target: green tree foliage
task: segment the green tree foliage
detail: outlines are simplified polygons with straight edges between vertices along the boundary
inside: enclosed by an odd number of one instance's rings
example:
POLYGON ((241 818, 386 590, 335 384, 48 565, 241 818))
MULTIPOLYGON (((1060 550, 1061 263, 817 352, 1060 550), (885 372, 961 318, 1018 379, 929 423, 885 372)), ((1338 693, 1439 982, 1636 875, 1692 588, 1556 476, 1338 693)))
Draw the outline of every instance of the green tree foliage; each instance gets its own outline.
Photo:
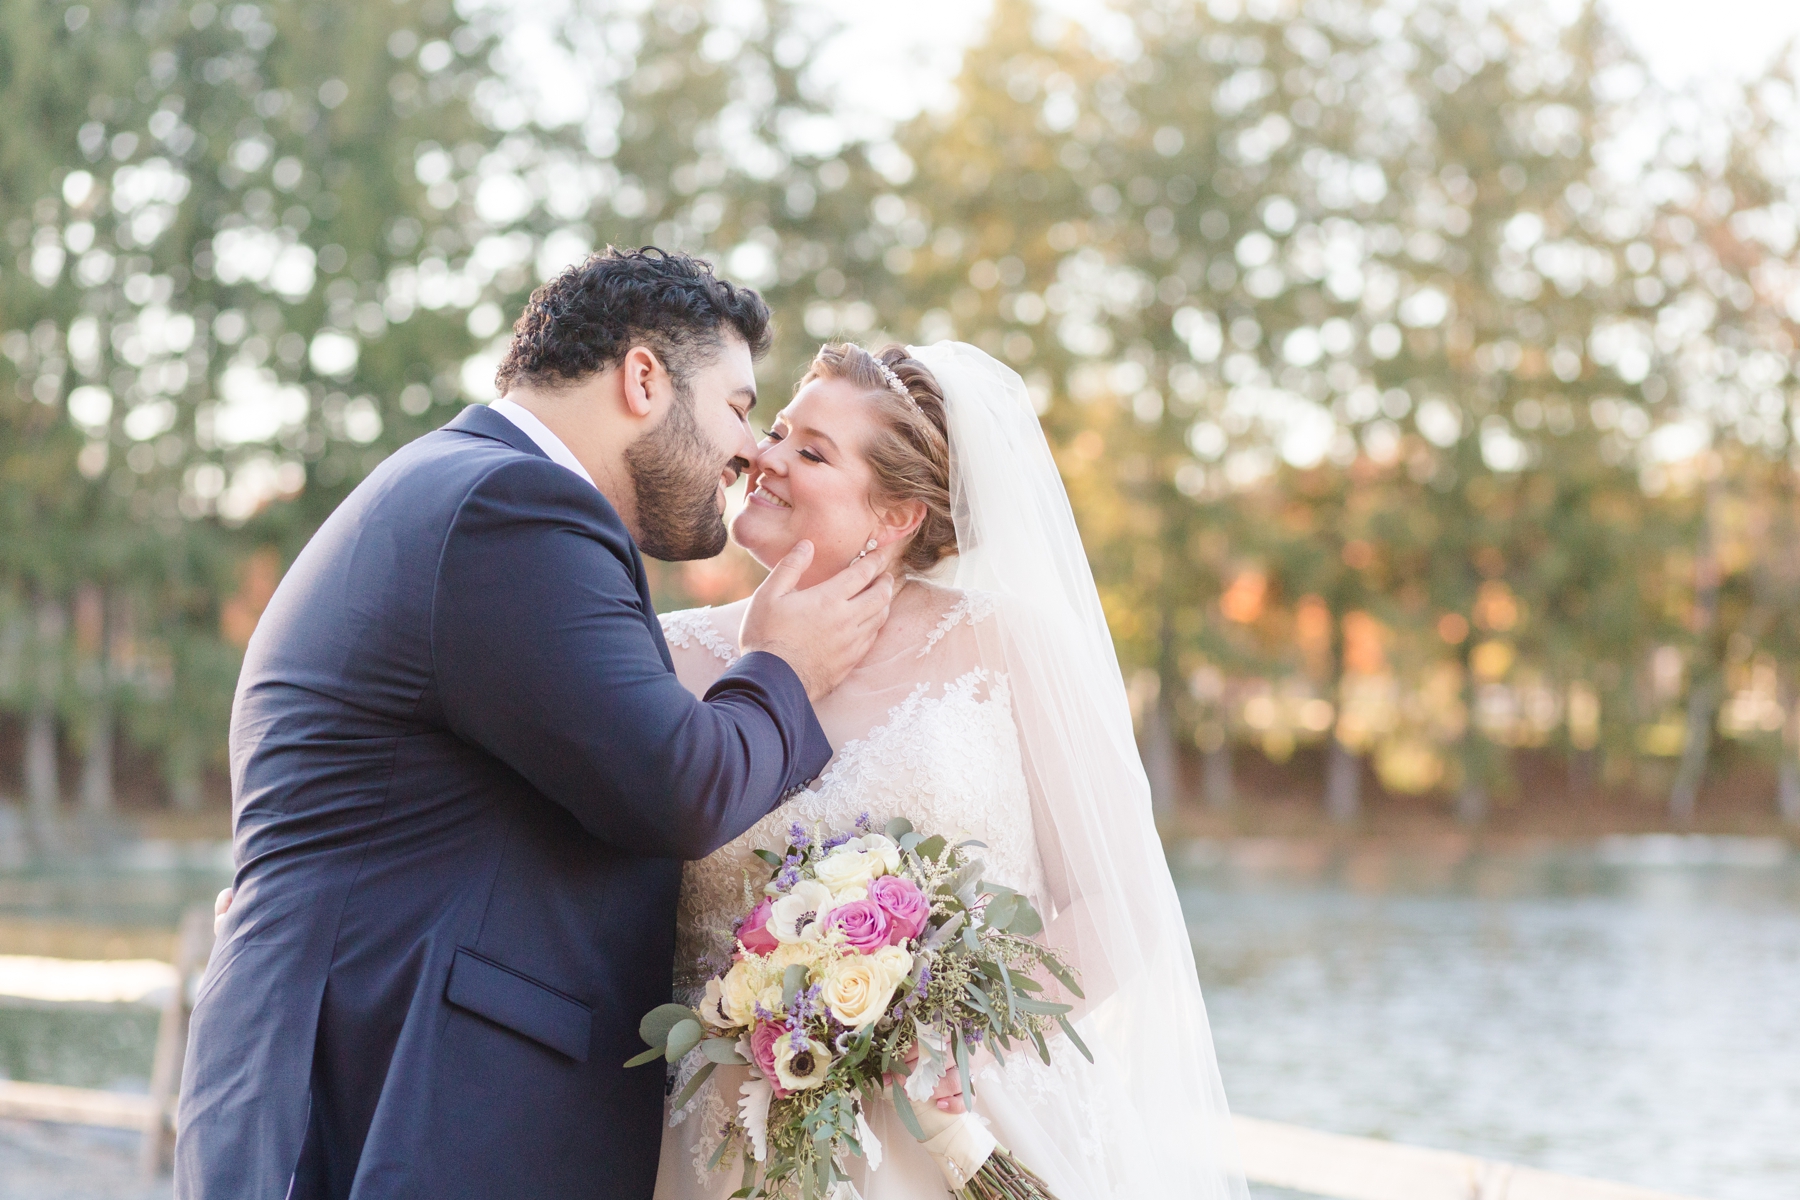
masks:
MULTIPOLYGON (((783 0, 730 7, 585 1, 533 9, 428 0, 384 4, 0 3, 0 87, 17 119, 0 138, 0 194, 12 261, 0 264, 0 701, 22 730, 21 776, 45 830, 64 792, 105 808, 115 741, 160 763, 168 798, 191 804, 217 767, 238 654, 281 570, 326 515, 384 455, 490 391, 511 318, 539 279, 607 242, 696 250, 766 293, 779 315, 763 393, 781 399, 822 339, 970 340, 1017 366, 1032 389, 1076 505, 1139 713, 1158 800, 1183 791, 1183 746, 1201 751, 1208 797, 1230 803, 1232 751, 1321 754, 1320 801, 1340 820, 1357 815, 1366 781, 1445 796, 1471 821, 1520 788, 1520 754, 1562 756, 1572 787, 1665 788, 1680 819, 1719 766, 1774 761, 1784 810, 1800 820, 1800 486, 1795 483, 1796 99, 1785 73, 1705 104, 1657 93, 1596 9, 1567 22, 1536 6, 1143 0, 1091 30, 1020 0, 1000 0, 957 76, 955 105, 884 132, 846 124, 825 85, 835 30, 783 0)), ((718 599, 753 576, 728 561, 664 572, 668 597, 718 599)))

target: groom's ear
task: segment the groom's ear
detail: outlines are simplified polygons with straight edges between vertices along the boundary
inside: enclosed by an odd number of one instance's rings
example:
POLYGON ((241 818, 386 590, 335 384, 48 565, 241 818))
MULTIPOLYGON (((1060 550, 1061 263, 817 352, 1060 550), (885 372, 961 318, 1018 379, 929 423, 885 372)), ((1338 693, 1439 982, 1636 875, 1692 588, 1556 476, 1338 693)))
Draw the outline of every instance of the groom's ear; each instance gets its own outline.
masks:
POLYGON ((672 382, 665 366, 654 352, 646 346, 639 345, 631 348, 624 356, 618 369, 624 406, 631 416, 641 419, 649 418, 664 407, 673 393, 672 382))

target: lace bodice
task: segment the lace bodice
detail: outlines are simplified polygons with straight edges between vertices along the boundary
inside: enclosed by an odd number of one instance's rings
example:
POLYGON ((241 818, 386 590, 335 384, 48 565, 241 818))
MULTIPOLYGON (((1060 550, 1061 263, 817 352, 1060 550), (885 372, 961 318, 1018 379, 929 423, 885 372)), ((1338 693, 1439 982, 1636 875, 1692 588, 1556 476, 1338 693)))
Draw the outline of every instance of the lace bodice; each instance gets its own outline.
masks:
MULTIPOLYGON (((1013 886, 1042 902, 1044 886, 1008 681, 1005 674, 980 663, 973 639, 948 636, 991 618, 994 607, 978 596, 951 594, 954 598, 914 651, 899 657, 913 683, 872 729, 843 743, 813 787, 798 790, 740 838, 684 869, 677 932, 677 984, 692 988, 731 953, 733 924, 752 904, 769 871, 753 850, 783 851, 793 822, 848 830, 865 811, 878 823, 903 815, 922 831, 958 834, 984 842, 988 878, 1013 886)), ((677 648, 701 647, 725 664, 737 656, 705 610, 689 610, 664 618, 665 636, 677 648)))

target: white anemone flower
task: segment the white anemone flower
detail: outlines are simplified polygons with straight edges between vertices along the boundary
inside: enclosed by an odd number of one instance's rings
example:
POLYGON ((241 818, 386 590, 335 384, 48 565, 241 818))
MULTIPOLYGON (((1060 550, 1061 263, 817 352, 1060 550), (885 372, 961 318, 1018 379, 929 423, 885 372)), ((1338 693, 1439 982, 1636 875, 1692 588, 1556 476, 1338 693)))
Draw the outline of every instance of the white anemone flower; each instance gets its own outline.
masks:
POLYGON ((832 890, 822 883, 804 879, 772 905, 767 927, 779 942, 819 941, 824 929, 823 919, 832 905, 832 890))

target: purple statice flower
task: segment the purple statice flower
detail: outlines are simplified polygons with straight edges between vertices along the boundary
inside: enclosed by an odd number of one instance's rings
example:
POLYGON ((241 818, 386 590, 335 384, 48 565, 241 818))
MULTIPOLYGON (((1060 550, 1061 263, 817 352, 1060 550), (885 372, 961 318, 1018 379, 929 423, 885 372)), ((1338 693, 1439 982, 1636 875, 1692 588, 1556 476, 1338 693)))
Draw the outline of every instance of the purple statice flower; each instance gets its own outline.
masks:
POLYGON ((791 890, 800 880, 799 868, 793 866, 785 866, 775 879, 775 884, 779 890, 791 890))
POLYGON ((761 1005, 760 1001, 753 1002, 753 1010, 755 1018, 759 1021, 767 1023, 776 1020, 775 1016, 761 1005))
POLYGON ((914 999, 923 999, 932 979, 931 965, 927 963, 921 966, 918 980, 915 987, 913 995, 914 999))
POLYGON ((871 817, 867 811, 863 811, 857 818, 855 822, 855 828, 865 834, 874 832, 871 817))
POLYGON ((808 849, 812 844, 812 838, 804 827, 799 822, 795 822, 790 826, 789 835, 790 845, 801 851, 808 849))
POLYGON ((833 836, 822 843, 821 850, 827 853, 831 851, 853 839, 856 835, 850 832, 845 832, 833 836))

